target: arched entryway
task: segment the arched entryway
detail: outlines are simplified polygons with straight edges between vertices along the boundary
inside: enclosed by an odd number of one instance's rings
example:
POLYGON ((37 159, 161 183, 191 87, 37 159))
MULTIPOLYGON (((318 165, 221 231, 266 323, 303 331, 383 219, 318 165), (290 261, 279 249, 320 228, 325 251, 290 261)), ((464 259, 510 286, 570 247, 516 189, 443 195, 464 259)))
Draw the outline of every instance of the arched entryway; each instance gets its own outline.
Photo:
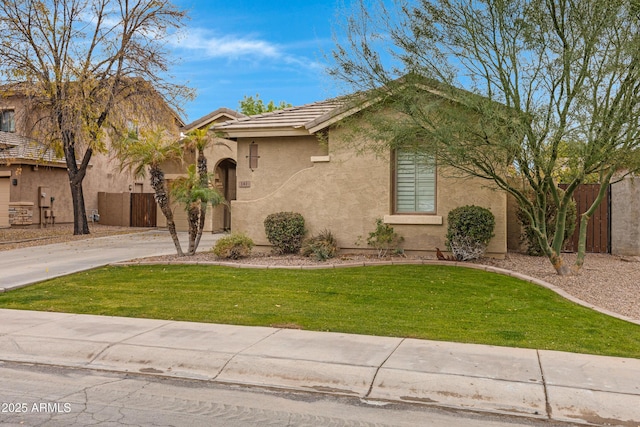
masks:
MULTIPOLYGON (((215 182, 218 189, 225 198, 229 205, 232 200, 236 200, 236 162, 232 159, 226 158, 217 163, 215 170, 215 182)), ((213 225, 214 231, 226 231, 231 229, 231 216, 230 205, 217 207, 214 212, 213 225)))

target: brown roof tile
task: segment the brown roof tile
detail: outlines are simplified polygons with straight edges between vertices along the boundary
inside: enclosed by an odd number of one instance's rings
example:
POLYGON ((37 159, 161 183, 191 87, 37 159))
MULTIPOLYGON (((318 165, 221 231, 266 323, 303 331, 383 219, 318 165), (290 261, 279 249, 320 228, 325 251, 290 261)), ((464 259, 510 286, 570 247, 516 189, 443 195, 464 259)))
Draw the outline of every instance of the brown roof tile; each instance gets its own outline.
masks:
POLYGON ((341 101, 333 100, 320 101, 296 107, 292 107, 267 113, 244 117, 229 121, 223 123, 215 126, 215 129, 225 131, 260 129, 289 128, 304 128, 307 124, 312 122, 342 105, 341 101))
POLYGON ((61 167, 66 167, 66 162, 65 157, 59 157, 55 154, 54 150, 32 139, 12 133, 0 131, 0 163, 21 163, 25 162, 39 164, 48 164, 61 167))

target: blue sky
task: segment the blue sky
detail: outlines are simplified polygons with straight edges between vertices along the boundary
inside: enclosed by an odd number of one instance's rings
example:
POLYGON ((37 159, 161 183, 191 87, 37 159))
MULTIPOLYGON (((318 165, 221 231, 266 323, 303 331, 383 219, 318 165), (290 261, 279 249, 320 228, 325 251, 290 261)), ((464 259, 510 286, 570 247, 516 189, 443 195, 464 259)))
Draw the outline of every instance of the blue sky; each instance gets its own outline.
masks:
POLYGON ((186 83, 197 90, 197 99, 185 105, 186 121, 191 122, 220 107, 238 109, 238 102, 246 95, 254 95, 258 93, 263 100, 285 101, 294 105, 301 105, 338 95, 337 87, 324 72, 325 61, 324 55, 330 53, 333 47, 332 32, 335 27, 340 0, 234 0, 227 2, 208 0, 173 0, 176 5, 189 11, 190 18, 186 23, 183 36, 175 47, 175 54, 182 62, 171 70, 177 82, 186 83))

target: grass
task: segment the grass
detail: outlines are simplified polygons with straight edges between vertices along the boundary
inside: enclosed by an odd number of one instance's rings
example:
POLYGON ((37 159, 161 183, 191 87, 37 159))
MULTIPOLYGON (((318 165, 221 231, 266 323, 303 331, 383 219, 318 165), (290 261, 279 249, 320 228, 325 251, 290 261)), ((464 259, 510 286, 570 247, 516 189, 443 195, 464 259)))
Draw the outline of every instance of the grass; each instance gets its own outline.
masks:
POLYGON ((0 307, 7 308, 248 325, 295 327, 309 330, 403 337, 555 350, 626 357, 640 358, 640 326, 610 317, 567 301, 550 290, 509 277, 477 270, 447 266, 420 266, 410 265, 311 270, 240 269, 212 266, 154 265, 150 266, 106 267, 51 280, 0 295, 0 307))

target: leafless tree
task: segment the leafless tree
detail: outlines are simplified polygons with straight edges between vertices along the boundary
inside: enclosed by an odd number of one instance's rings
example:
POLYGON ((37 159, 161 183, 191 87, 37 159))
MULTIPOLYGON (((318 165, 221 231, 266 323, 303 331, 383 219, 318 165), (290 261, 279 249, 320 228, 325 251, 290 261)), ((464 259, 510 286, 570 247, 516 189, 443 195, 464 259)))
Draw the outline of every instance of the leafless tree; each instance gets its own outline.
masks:
POLYGON ((192 95, 188 88, 170 83, 167 73, 172 62, 167 43, 184 21, 185 13, 167 0, 3 0, 0 4, 0 75, 4 82, 3 91, 23 94, 28 103, 30 121, 27 129, 31 136, 65 153, 74 211, 74 234, 89 234, 82 184, 94 152, 106 152, 109 148, 109 139, 126 135, 127 127, 137 121, 141 126, 146 121, 171 120, 170 106, 177 112, 182 101, 192 95))

